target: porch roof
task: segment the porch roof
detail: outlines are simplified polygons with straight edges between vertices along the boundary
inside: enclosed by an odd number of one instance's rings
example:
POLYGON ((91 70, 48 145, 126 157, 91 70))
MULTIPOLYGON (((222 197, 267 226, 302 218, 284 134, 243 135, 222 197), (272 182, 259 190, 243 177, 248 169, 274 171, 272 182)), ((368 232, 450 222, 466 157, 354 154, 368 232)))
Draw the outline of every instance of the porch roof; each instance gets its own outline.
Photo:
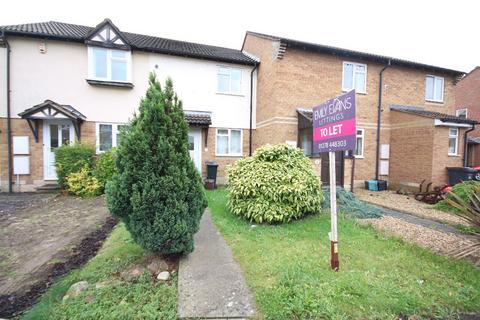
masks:
POLYGON ((439 120, 443 122, 457 123, 462 124, 478 124, 478 121, 471 119, 464 118, 456 116, 438 112, 425 110, 423 107, 412 106, 400 105, 391 105, 390 110, 398 111, 407 113, 439 120))
POLYGON ((187 123, 191 126, 200 126, 207 127, 212 124, 211 119, 211 112, 201 111, 193 111, 185 110, 184 112, 187 123))
POLYGON ((24 111, 18 114, 21 118, 26 119, 37 120, 60 119, 65 118, 77 121, 85 121, 87 117, 73 107, 69 105, 62 105, 51 100, 45 100, 44 102, 27 109, 24 111))

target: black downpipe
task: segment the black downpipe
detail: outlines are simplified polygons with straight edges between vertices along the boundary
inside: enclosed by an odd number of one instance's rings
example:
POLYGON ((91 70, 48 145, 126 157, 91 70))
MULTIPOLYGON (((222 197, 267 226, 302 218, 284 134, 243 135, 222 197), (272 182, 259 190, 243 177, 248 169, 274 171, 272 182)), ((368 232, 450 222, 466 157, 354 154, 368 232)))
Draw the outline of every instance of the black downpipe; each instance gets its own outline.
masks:
POLYGON ((465 130, 464 139, 464 157, 463 161, 464 163, 464 167, 467 167, 468 165, 468 133, 474 130, 475 130, 475 124, 472 124, 472 128, 466 131, 465 130))
POLYGON ((11 121, 11 117, 10 94, 10 57, 11 49, 9 44, 4 34, 4 41, 7 51, 7 64, 6 68, 7 76, 7 131, 8 165, 8 192, 11 193, 13 192, 12 183, 13 185, 13 171, 12 148, 12 142, 11 121))
POLYGON ((379 181, 379 170, 380 148, 381 126, 382 99, 383 87, 383 74, 386 69, 391 66, 391 62, 392 61, 388 60, 388 64, 382 68, 379 74, 379 96, 378 100, 377 119, 377 127, 376 150, 376 156, 375 179, 379 181))
POLYGON ((252 131, 253 123, 253 75, 255 71, 258 67, 258 63, 257 62, 251 72, 250 91, 250 106, 249 125, 249 156, 252 156, 252 143, 253 129, 252 131))

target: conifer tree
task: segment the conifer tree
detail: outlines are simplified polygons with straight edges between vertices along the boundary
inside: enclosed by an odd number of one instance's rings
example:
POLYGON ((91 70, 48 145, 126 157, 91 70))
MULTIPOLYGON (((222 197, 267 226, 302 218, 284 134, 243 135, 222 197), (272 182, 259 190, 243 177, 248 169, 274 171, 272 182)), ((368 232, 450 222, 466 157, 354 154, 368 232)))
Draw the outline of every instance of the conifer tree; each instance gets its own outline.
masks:
POLYGON ((117 163, 118 173, 107 185, 106 190, 108 207, 111 213, 123 221, 135 241, 145 248, 162 254, 187 253, 193 251, 193 236, 198 230, 201 217, 207 203, 200 175, 189 155, 188 146, 188 126, 185 120, 181 102, 174 91, 171 79, 167 79, 165 86, 161 87, 153 72, 149 78, 149 87, 140 104, 138 116, 136 114, 127 129, 122 132, 121 141, 117 151, 117 163))

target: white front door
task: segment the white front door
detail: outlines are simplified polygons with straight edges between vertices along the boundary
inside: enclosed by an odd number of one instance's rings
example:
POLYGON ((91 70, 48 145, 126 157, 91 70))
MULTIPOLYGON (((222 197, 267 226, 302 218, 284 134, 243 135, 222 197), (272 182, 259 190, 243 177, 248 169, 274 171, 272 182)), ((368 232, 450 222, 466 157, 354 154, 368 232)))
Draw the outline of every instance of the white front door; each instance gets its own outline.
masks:
POLYGON ((56 180, 57 178, 55 167, 55 160, 54 149, 62 145, 67 144, 74 142, 74 130, 72 122, 67 120, 44 120, 43 132, 44 164, 44 180, 56 180))
POLYGON ((194 162, 197 169, 201 172, 201 136, 202 136, 200 128, 190 128, 189 131, 188 135, 189 149, 190 156, 194 162))

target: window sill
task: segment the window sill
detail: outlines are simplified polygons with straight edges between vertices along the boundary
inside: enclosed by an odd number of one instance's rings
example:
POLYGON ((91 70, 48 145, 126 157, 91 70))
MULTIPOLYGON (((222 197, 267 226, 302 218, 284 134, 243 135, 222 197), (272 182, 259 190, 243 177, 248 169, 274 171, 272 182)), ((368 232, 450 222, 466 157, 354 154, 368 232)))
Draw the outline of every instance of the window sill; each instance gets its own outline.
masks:
MULTIPOLYGON (((367 95, 367 92, 361 92, 357 91, 354 93, 361 95, 367 95)), ((342 93, 346 93, 354 89, 347 90, 343 89, 342 88, 342 93)))
POLYGON ((460 155, 458 154, 448 154, 449 157, 460 157, 460 155))
POLYGON ((108 81, 102 80, 86 79, 86 82, 91 85, 96 86, 103 86, 116 87, 127 88, 131 89, 134 87, 133 83, 128 82, 124 82, 108 81))
POLYGON ((443 105, 444 103, 443 99, 442 101, 432 100, 426 99, 425 101, 428 103, 439 105, 443 105))
POLYGON ((216 157, 229 157, 236 158, 243 157, 243 154, 215 154, 216 157))
POLYGON ((228 93, 220 92, 216 92, 216 94, 220 95, 235 96, 239 97, 243 97, 245 96, 244 94, 236 93, 228 93))

